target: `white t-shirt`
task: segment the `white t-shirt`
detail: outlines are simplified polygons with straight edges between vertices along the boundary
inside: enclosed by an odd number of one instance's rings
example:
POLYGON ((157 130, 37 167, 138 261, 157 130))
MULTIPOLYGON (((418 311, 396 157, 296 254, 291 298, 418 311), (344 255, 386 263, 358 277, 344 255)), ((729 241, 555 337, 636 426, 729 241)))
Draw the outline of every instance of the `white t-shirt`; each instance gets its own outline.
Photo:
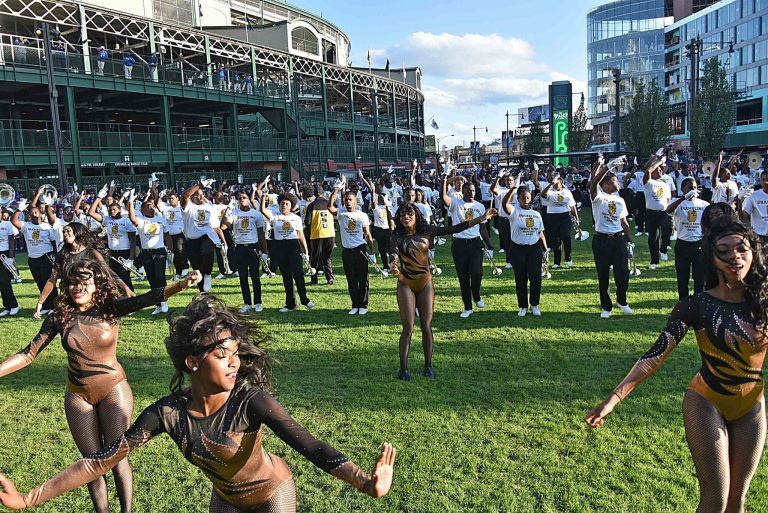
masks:
POLYGON ((203 236, 209 236, 214 243, 219 243, 219 238, 213 229, 219 227, 218 211, 219 209, 208 203, 204 203, 199 205, 189 200, 183 210, 184 234, 189 239, 197 239, 203 236))
POLYGON ((338 211, 337 218, 339 223, 342 246, 347 249, 351 249, 359 246, 365 244, 364 229, 369 227, 370 223, 368 216, 364 213, 358 210, 349 213, 346 209, 343 211, 338 211))
MULTIPOLYGON (((452 224, 455 225, 481 217, 485 212, 485 207, 477 201, 467 202, 461 199, 453 198, 448 212, 452 219, 452 224)), ((478 224, 461 232, 454 234, 452 238, 459 239, 468 239, 480 237, 480 229, 478 224)))
POLYGON ((690 242, 696 242, 702 239, 701 219, 704 210, 710 203, 698 198, 688 200, 684 200, 676 209, 673 216, 673 223, 679 240, 690 242))
POLYGON ((127 233, 135 233, 136 229, 127 216, 122 216, 116 220, 110 216, 103 217, 102 224, 105 230, 107 238, 108 246, 109 250, 126 250, 130 249, 130 240, 127 233))
POLYGON ((540 239, 539 235, 544 231, 544 227, 542 218, 539 212, 532 209, 522 209, 518 207, 513 209, 509 217, 510 229, 510 235, 512 242, 521 245, 532 245, 537 243, 540 239))
POLYGON ((262 214, 258 211, 252 208, 246 211, 244 211, 239 208, 235 208, 229 212, 226 218, 226 223, 232 227, 232 237, 235 244, 252 244, 259 243, 258 233, 258 229, 264 229, 265 225, 265 220, 262 214))
POLYGON ((303 229, 303 224, 301 218, 294 214, 285 215, 279 214, 273 216, 270 222, 272 227, 272 236, 274 240, 296 240, 299 238, 299 234, 303 229))
POLYGON ((139 224, 135 228, 141 242, 141 247, 148 250, 165 248, 164 233, 168 233, 168 226, 165 218, 161 215, 156 215, 152 218, 148 218, 139 213, 135 213, 139 224))
POLYGON ((433 213, 431 207, 426 204, 417 202, 413 204, 420 210, 420 211, 426 222, 430 224, 433 213))
POLYGON ((54 230, 49 224, 40 223, 36 225, 30 222, 23 222, 19 231, 25 239, 29 258, 38 258, 43 256, 47 253, 53 251, 56 240, 54 230))
MULTIPOLYGON (((272 240, 272 223, 265 220, 265 238, 268 240, 272 240)), ((273 218, 280 215, 280 209, 279 205, 273 205, 266 208, 271 214, 273 218)), ((305 217, 303 216, 300 218, 302 219, 305 217)))
POLYGON ((634 184, 634 189, 635 193, 645 192, 643 183, 644 171, 635 171, 633 180, 634 184))
POLYGON ((14 237, 20 233, 17 228, 9 221, 0 221, 0 251, 7 251, 10 249, 9 244, 9 238, 14 237))
POLYGON ((184 226, 182 210, 180 206, 173 207, 161 201, 158 206, 160 211, 165 219, 168 227, 168 233, 171 235, 176 235, 182 233, 184 229, 184 226))
POLYGON ((491 199, 490 188, 490 184, 486 182, 481 182, 480 185, 481 200, 484 202, 492 200, 491 199))
POLYGON ((607 194, 603 190, 599 190, 592 202, 592 208, 596 232, 611 235, 624 230, 620 220, 627 218, 627 208, 623 199, 619 195, 607 194))
POLYGON ((667 182, 661 180, 649 179, 644 185, 644 189, 646 209, 651 210, 662 211, 666 209, 671 198, 671 190, 667 182))
POLYGON ((549 214, 570 213, 571 207, 575 207, 576 203, 571 192, 565 188, 559 191, 551 188, 547 193, 546 198, 542 197, 542 200, 546 202, 547 212, 549 214))
POLYGON ((676 194, 678 189, 677 188, 675 180, 673 176, 669 174, 662 174, 659 180, 664 182, 668 185, 670 192, 671 197, 676 194))
POLYGON ((754 192, 743 202, 743 211, 750 214, 751 224, 752 228, 756 234, 763 236, 768 235, 768 195, 762 189, 754 192))
POLYGON ((373 225, 378 228, 383 229, 390 229, 389 219, 387 214, 387 210, 391 208, 391 202, 385 197, 384 204, 377 202, 377 206, 373 210, 373 225))
POLYGON ((734 205, 739 193, 737 184, 731 180, 726 182, 718 181, 716 186, 713 188, 712 199, 712 203, 723 202, 730 204, 732 206, 734 205))
POLYGON ((495 195, 494 201, 494 205, 498 213, 499 217, 505 218, 509 218, 509 214, 507 214, 502 205, 502 203, 507 194, 509 189, 500 185, 497 185, 498 194, 495 195))

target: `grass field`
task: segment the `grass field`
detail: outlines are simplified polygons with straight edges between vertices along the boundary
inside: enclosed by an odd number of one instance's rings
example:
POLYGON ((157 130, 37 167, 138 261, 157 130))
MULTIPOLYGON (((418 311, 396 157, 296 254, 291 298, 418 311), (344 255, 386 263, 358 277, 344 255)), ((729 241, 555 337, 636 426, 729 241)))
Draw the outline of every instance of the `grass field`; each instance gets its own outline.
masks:
MULTIPOLYGON (((518 318, 511 270, 494 279, 487 270, 482 292, 488 307, 460 320, 461 301, 447 245, 439 248, 438 261, 445 273, 436 282, 434 382, 420 376, 423 363, 418 326, 411 356, 412 384, 397 380, 399 323, 394 279, 373 278, 369 315, 348 317, 349 301, 340 264, 335 285, 309 288, 316 309, 279 315, 283 300, 280 279, 265 280, 264 312, 256 314, 272 337, 270 350, 279 363, 275 369, 276 395, 301 424, 369 470, 381 442, 390 441, 399 451, 392 493, 376 502, 314 467, 269 432, 266 448, 284 458, 296 476, 300 512, 690 512, 696 508, 698 489, 682 426, 681 403, 684 390, 700 364, 694 339, 690 333, 662 370, 621 405, 600 430, 590 430, 583 422, 585 411, 603 399, 644 351, 653 343, 676 299, 672 260, 649 272, 647 246, 644 238, 638 241, 638 263, 643 265, 643 275, 631 281, 629 301, 636 315, 600 320, 595 271, 592 264, 591 241, 576 244, 575 268, 553 271, 553 279, 544 283, 541 318, 518 318)), ((29 368, 0 380, 0 468, 25 492, 79 457, 66 424, 63 409, 66 358, 56 341, 29 368)), ((132 455, 136 512, 206 512, 211 486, 200 472, 186 462, 168 437, 160 437, 132 455)), ((118 353, 136 398, 136 413, 167 392, 172 371, 162 343, 168 326, 146 310, 125 320, 118 353)), ((14 286, 23 308, 19 318, 0 320, 0 355, 5 358, 27 344, 41 324, 30 317, 37 292, 24 265, 24 284, 14 286)), ((38 508, 42 512, 83 512, 91 510, 85 487, 38 508)), ((768 471, 761 464, 748 500, 748 511, 768 511, 768 471)), ((215 281, 214 291, 234 307, 242 304, 237 279, 215 281)), ((172 309, 184 306, 191 296, 189 292, 171 300, 172 309)))

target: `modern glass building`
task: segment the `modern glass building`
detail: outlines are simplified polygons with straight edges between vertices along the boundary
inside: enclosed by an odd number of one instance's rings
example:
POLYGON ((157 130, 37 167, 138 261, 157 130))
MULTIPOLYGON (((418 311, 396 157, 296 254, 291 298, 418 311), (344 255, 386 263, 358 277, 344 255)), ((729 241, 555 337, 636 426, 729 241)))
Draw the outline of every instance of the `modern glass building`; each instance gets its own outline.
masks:
POLYGON ((193 0, 148 0, 119 3, 113 0, 0 0, 0 175, 21 192, 53 181, 57 166, 45 63, 52 62, 62 130, 64 162, 70 176, 81 187, 94 185, 112 177, 124 183, 146 184, 146 174, 161 171, 164 185, 186 184, 202 175, 248 181, 272 170, 287 178, 341 169, 382 169, 424 157, 424 119, 420 69, 370 70, 349 66, 349 38, 330 21, 281 1, 193 0), (42 34, 43 23, 49 26, 53 40, 52 52, 46 57, 42 34), (134 65, 126 70, 125 58, 134 65))
POLYGON ((682 147, 690 144, 687 117, 690 83, 690 62, 685 46, 698 36, 702 39, 703 47, 700 56, 701 70, 706 60, 716 57, 727 68, 733 88, 738 92, 737 110, 734 129, 725 142, 727 147, 763 149, 768 145, 768 0, 722 0, 665 28, 665 84, 667 96, 672 109, 671 122, 675 130, 677 144, 682 147))
POLYGON ((623 78, 620 87, 620 108, 623 113, 641 82, 648 83, 655 78, 661 86, 664 78, 664 27, 672 23, 673 0, 617 0, 592 9, 587 15, 588 65, 588 113, 593 125, 593 146, 598 149, 607 147, 613 139, 613 123, 615 108, 615 87, 611 69, 620 68, 623 78))

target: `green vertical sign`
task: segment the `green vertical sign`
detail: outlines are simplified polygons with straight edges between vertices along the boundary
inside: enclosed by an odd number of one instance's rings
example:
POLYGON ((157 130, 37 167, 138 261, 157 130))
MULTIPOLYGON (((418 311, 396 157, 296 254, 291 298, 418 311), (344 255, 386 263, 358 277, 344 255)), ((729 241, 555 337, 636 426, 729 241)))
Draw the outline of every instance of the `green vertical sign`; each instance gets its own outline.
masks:
MULTIPOLYGON (((571 125, 572 107, 572 86, 570 82, 566 81, 553 82, 549 87, 550 115, 550 153, 569 153, 568 137, 569 129, 571 125)), ((554 162, 555 167, 560 164, 566 167, 569 163, 568 157, 555 157, 554 162)))

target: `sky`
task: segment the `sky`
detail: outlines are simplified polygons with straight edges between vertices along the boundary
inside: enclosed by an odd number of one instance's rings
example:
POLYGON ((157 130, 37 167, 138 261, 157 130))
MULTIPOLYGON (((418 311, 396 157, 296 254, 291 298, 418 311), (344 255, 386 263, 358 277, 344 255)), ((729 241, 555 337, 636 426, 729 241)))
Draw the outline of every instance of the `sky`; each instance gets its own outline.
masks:
MULTIPOLYGON (((510 129, 518 125, 517 112, 519 107, 547 104, 548 84, 556 80, 571 80, 574 92, 586 92, 586 12, 608 0, 489 0, 482 1, 452 0, 388 0, 384 2, 365 0, 290 0, 293 4, 326 18, 349 36, 352 46, 351 58, 354 66, 366 67, 370 48, 373 67, 383 67, 389 58, 392 67, 421 67, 426 121, 433 116, 439 125, 439 131, 427 125, 425 133, 438 135, 441 146, 468 145, 473 137, 473 126, 489 128, 477 130, 477 139, 484 144, 500 137, 506 126, 505 112, 510 111, 509 123, 510 129)), ((574 103, 578 105, 579 97, 574 95, 574 103)))

